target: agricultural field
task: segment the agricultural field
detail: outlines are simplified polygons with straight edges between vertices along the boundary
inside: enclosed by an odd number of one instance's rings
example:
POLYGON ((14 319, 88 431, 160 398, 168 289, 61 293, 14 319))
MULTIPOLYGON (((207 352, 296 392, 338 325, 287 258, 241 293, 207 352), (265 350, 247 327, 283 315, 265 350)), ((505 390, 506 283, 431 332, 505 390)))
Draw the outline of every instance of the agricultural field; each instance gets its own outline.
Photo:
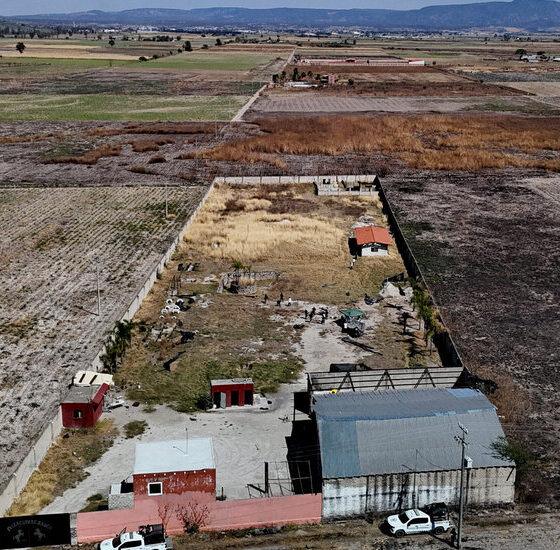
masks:
POLYGON ((94 120, 155 121, 165 119, 179 121, 230 120, 246 101, 248 97, 233 95, 216 97, 191 95, 187 96, 178 96, 122 95, 107 94, 53 95, 40 94, 26 95, 18 95, 3 94, 0 109, 0 120, 94 120))
POLYGON ((282 68, 292 49, 264 44, 258 51, 238 45, 227 45, 200 50, 201 45, 189 52, 181 49, 188 37, 181 37, 181 41, 167 42, 118 41, 113 48, 106 41, 62 40, 41 41, 31 40, 22 55, 17 53, 13 41, 0 40, 0 92, 2 96, 0 120, 171 120, 175 121, 230 120, 241 106, 262 84, 270 79, 270 74, 282 68))
POLYGON ((206 185, 187 185, 179 187, 106 187, 42 189, 3 189, 0 198, 0 291, 3 297, 0 307, 0 400, 1 450, 0 485, 4 484, 32 443, 52 416, 72 377, 79 368, 86 367, 96 356, 109 331, 128 307, 134 296, 189 216, 198 205, 206 189, 206 185), (101 315, 97 316, 96 271, 98 267, 101 297, 101 315), (165 220, 164 205, 166 191, 168 195, 170 217, 165 220))

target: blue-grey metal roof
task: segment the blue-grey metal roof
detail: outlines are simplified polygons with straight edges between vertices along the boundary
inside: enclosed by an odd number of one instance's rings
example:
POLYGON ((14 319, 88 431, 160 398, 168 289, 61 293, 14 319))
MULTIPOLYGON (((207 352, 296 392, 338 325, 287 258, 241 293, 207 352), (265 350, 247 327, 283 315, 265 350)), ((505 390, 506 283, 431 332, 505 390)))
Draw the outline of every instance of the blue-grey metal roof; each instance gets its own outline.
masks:
POLYGON ((430 389, 359 393, 348 393, 315 396, 316 402, 313 406, 317 419, 323 478, 339 478, 392 473, 452 470, 460 469, 460 448, 455 439, 460 423, 468 429, 468 446, 466 454, 473 460, 473 468, 509 466, 514 464, 497 456, 491 444, 504 434, 494 407, 479 391, 467 389, 454 390, 444 389, 430 389))

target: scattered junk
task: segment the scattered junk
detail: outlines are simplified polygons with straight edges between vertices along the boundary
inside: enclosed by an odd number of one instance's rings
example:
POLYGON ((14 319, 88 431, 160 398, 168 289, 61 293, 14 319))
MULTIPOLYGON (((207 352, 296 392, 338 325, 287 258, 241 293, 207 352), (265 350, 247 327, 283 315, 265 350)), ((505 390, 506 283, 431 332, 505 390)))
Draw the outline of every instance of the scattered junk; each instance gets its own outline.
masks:
POLYGON ((311 404, 311 418, 315 421, 319 448, 322 491, 322 516, 325 520, 391 510, 422 507, 436 501, 444 501, 453 506, 459 503, 459 480, 461 476, 461 450, 455 438, 464 426, 468 443, 466 499, 470 506, 510 504, 514 502, 515 462, 490 450, 494 443, 505 437, 494 405, 476 389, 438 388, 425 389, 400 389, 396 391, 327 392, 314 394, 311 404))
POLYGON ((210 384, 211 398, 214 408, 228 408, 234 406, 240 406, 253 405, 254 401, 254 386, 252 378, 233 378, 231 379, 221 379, 211 380, 210 384))
POLYGON ((198 271, 199 267, 199 263, 186 263, 184 264, 179 262, 177 270, 181 272, 183 272, 198 271))
POLYGON ((370 305, 370 306, 378 303, 384 300, 384 297, 376 298, 374 298, 370 296, 366 293, 364 297, 364 301, 366 305, 370 305))
POLYGON ((353 337, 359 337, 363 335, 365 331, 365 324, 364 320, 365 316, 364 312, 356 308, 349 308, 351 309, 340 310, 341 316, 339 323, 342 327, 342 331, 353 337))
POLYGON ((388 256, 388 247, 393 244, 392 240, 387 229, 376 225, 368 225, 366 226, 359 226, 354 228, 354 237, 349 237, 349 246, 352 254, 363 257, 370 256, 388 256))
POLYGON ((358 341, 354 340, 353 339, 348 337, 345 337, 341 340, 346 343, 351 344, 360 348, 370 353, 374 353, 379 355, 383 355, 381 352, 370 346, 358 341))
POLYGON ((267 271, 237 270, 222 274, 216 293, 222 293, 224 289, 236 294, 245 295, 255 295, 259 281, 271 281, 279 279, 279 273, 273 270, 267 271))
POLYGON ((114 386, 113 375, 104 373, 100 373, 95 371, 91 371, 79 370, 75 375, 73 381, 73 386, 99 386, 105 383, 109 386, 114 386))
POLYGON ((121 407, 125 405, 125 400, 121 397, 123 396, 118 396, 105 407, 109 410, 115 409, 121 407))
POLYGON ((185 306, 184 298, 178 298, 175 302, 172 298, 167 298, 165 307, 160 311, 160 319, 167 318, 165 317, 171 314, 173 319, 176 319, 176 315, 183 311, 185 311, 189 308, 185 306))
POLYGON ((103 411, 103 405, 105 396, 109 388, 108 383, 103 383, 99 386, 94 385, 88 386, 71 386, 69 392, 62 402, 61 405, 63 426, 67 428, 89 428, 94 427, 103 411))

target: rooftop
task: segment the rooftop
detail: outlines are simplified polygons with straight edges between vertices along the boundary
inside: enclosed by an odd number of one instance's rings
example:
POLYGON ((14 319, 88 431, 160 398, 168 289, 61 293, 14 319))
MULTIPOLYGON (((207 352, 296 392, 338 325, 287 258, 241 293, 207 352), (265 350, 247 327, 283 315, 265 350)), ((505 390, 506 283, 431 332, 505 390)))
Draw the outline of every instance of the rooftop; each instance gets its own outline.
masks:
POLYGON ((388 231, 386 228, 372 225, 368 225, 370 226, 358 227, 354 229, 356 239, 356 243, 360 246, 375 243, 388 245, 392 245, 393 243, 388 231))
POLYGON ((431 471, 454 470, 460 468, 460 450, 455 440, 459 422, 469 430, 467 455, 473 460, 473 468, 510 466, 514 464, 497 456, 492 447, 494 442, 504 435, 494 407, 485 396, 475 389, 436 389, 392 390, 380 392, 315 394, 313 408, 317 418, 323 478, 339 478, 416 471, 431 471))
POLYGON ((253 382, 252 378, 233 378, 229 379, 217 379, 211 380, 211 386, 220 385, 218 386, 227 385, 235 385, 248 384, 252 384, 253 382))
POLYGON ((62 403, 87 403, 91 402, 97 393, 101 390, 100 386, 71 386, 66 396, 62 401, 62 403))
POLYGON ((183 439, 151 442, 136 444, 134 474, 157 473, 181 471, 191 471, 215 468, 212 442, 212 438, 192 438, 187 440, 183 439))

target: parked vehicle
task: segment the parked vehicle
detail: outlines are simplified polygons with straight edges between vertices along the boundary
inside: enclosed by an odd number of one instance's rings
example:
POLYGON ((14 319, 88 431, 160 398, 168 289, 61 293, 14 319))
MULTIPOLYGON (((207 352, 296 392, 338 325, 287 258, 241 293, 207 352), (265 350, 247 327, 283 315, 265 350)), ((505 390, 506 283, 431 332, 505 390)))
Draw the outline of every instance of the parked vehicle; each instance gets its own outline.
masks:
POLYGON ((389 516, 385 522, 387 531, 397 537, 401 537, 405 535, 412 534, 428 533, 441 534, 449 530, 452 525, 450 521, 447 506, 443 503, 437 503, 426 506, 424 510, 416 509, 407 510, 399 514, 389 516))
POLYGON ((148 550, 173 550, 173 544, 170 537, 166 537, 164 529, 162 524, 141 526, 138 531, 126 532, 126 528, 113 538, 102 541, 98 546, 98 550, 125 550, 129 549, 148 550))

